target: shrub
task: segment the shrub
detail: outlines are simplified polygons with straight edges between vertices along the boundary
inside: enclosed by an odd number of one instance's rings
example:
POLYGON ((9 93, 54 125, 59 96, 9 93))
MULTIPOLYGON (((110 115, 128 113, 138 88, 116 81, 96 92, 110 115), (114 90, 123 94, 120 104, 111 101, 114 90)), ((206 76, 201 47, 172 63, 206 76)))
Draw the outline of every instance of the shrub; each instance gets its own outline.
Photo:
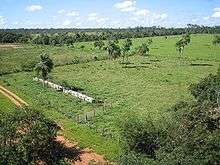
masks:
POLYGON ((124 143, 125 142, 124 146, 127 151, 134 151, 137 153, 141 153, 146 155, 151 158, 155 158, 155 151, 159 146, 159 140, 160 133, 156 128, 153 123, 149 118, 143 118, 137 117, 133 114, 126 117, 126 119, 122 121, 121 126, 122 130, 121 131, 123 139, 124 143))
POLYGON ((213 41, 212 40, 213 45, 215 45, 220 44, 220 36, 216 35, 215 34, 213 41))
POLYGON ((56 135, 57 127, 55 123, 47 119, 42 115, 38 112, 32 110, 26 109, 16 110, 14 114, 0 119, 0 123, 1 127, 0 128, 0 164, 28 164, 33 163, 39 160, 44 160, 47 162, 52 160, 53 155, 51 155, 50 150, 53 146, 53 140, 56 135))
POLYGON ((215 105, 217 104, 217 93, 220 89, 220 75, 210 75, 208 76, 202 80, 197 84, 192 84, 189 88, 189 89, 191 93, 198 101, 198 102, 202 102, 206 101, 211 103, 215 105))

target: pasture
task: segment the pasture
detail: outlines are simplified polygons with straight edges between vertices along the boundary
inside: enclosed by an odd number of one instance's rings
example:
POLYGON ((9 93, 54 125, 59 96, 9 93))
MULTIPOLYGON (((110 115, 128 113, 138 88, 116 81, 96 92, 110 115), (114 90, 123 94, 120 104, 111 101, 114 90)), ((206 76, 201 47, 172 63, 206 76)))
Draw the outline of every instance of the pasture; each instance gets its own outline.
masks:
MULTIPOLYGON (((220 60, 220 46, 212 46, 212 35, 192 35, 192 39, 190 45, 185 48, 183 56, 179 57, 178 53, 176 52, 175 45, 180 36, 172 36, 167 39, 163 37, 153 37, 153 43, 150 48, 150 55, 145 57, 137 55, 129 56, 129 63, 125 64, 121 63, 122 59, 112 60, 107 60, 107 55, 106 51, 93 48, 92 42, 84 43, 79 43, 71 48, 66 46, 62 47, 23 45, 23 47, 18 49, 8 48, 0 49, 0 68, 1 74, 5 74, 0 77, 0 83, 20 96, 32 106, 41 111, 48 117, 56 121, 64 127, 64 133, 69 139, 78 141, 82 147, 89 147, 111 159, 116 159, 118 154, 121 150, 119 141, 120 137, 120 130, 118 123, 129 113, 134 111, 139 115, 147 116, 152 119, 158 127, 162 127, 168 122, 172 122, 172 112, 167 110, 178 101, 193 99, 187 89, 191 83, 195 83, 209 74, 215 72, 218 67, 220 60), (38 60, 41 52, 46 52, 51 56, 55 63, 56 67, 50 75, 50 80, 60 84, 64 81, 71 86, 81 88, 85 94, 103 101, 103 104, 93 103, 87 103, 45 87, 32 80, 34 76, 34 72, 23 72, 26 70, 31 70, 38 60), (77 115, 87 113, 95 109, 98 115, 87 122, 76 123, 75 119, 77 115), (95 56, 100 60, 93 60, 95 56), (81 44, 86 47, 81 49, 81 44)), ((139 44, 146 42, 148 38, 141 39, 133 39, 132 53, 139 44)), ((5 101, 0 97, 0 101, 4 108, 5 101)))

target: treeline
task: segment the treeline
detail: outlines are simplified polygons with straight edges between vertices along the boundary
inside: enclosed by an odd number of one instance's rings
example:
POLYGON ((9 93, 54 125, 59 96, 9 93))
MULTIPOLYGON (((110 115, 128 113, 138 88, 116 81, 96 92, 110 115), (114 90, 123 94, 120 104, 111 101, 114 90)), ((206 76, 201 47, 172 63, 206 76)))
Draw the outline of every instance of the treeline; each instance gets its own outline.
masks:
POLYGON ((215 34, 220 33, 220 26, 216 26, 212 27, 188 24, 186 28, 177 28, 151 27, 141 27, 122 29, 0 29, 0 43, 28 43, 48 45, 62 45, 66 44, 69 45, 78 42, 94 41, 101 40, 117 39, 134 38, 139 38, 159 36, 178 35, 187 33, 194 34, 200 33, 198 34, 215 34))

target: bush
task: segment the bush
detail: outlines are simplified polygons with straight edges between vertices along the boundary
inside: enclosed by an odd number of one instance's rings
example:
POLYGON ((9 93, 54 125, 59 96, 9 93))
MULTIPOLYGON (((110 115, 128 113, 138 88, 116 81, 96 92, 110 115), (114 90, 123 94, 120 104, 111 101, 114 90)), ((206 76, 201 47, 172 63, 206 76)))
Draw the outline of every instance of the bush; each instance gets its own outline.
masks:
POLYGON ((156 128, 153 123, 149 118, 143 118, 137 117, 133 114, 131 114, 123 120, 121 126, 122 130, 121 131, 123 139, 124 143, 125 142, 124 146, 127 151, 134 151, 137 153, 141 153, 146 155, 151 158, 156 158, 155 151, 159 146, 160 137, 160 133, 156 128))
POLYGON ((220 36, 216 35, 215 34, 213 41, 212 40, 213 45, 215 45, 220 44, 220 36))
POLYGON ((16 110, 14 114, 0 119, 0 164, 28 164, 33 163, 39 160, 44 160, 47 162, 52 160, 53 156, 50 152, 50 150, 53 146, 53 141, 56 135, 57 131, 57 127, 55 123, 47 119, 39 113, 32 110, 26 109, 16 110))
POLYGON ((198 84, 192 84, 189 89, 192 95, 196 98, 198 102, 205 102, 203 101, 209 102, 214 105, 218 104, 217 103, 217 93, 220 89, 220 75, 209 75, 209 76, 200 81, 198 84))

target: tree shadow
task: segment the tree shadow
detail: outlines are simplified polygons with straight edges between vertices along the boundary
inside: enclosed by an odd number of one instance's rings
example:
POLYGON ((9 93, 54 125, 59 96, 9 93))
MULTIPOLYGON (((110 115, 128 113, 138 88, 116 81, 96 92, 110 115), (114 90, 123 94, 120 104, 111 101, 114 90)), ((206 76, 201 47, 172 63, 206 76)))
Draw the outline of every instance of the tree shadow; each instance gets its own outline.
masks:
POLYGON ((152 63, 148 62, 141 62, 141 64, 151 65, 150 64, 152 63))
POLYGON ((126 65, 130 65, 135 63, 129 62, 120 62, 120 64, 126 65))
POLYGON ((200 63, 192 63, 189 65, 194 66, 214 66, 212 64, 200 63))
POLYGON ((137 69, 146 68, 150 68, 148 66, 142 65, 134 65, 132 66, 124 66, 121 68, 127 68, 132 69, 133 68, 137 69))
POLYGON ((152 62, 162 62, 160 60, 156 59, 152 59, 148 61, 152 62))
POLYGON ((82 151, 74 146, 68 146, 59 141, 54 140, 50 143, 52 143, 52 147, 47 150, 48 151, 41 152, 39 156, 39 160, 36 162, 44 162, 38 164, 49 164, 53 165, 60 164, 61 161, 74 162, 78 160, 82 160, 80 158, 80 153, 81 155, 82 151))

